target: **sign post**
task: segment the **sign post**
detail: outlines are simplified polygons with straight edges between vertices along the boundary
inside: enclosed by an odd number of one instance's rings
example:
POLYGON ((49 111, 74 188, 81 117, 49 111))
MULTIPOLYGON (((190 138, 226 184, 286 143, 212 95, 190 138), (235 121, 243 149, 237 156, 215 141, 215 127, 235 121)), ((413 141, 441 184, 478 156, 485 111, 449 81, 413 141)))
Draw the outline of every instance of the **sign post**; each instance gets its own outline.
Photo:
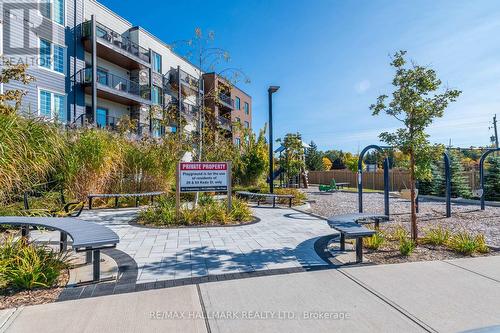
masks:
POLYGON ((228 211, 230 211, 232 203, 231 174, 231 162, 179 162, 177 168, 177 174, 176 179, 177 183, 176 190, 176 212, 177 218, 179 218, 180 204, 180 193, 203 192, 226 192, 228 197, 228 211))

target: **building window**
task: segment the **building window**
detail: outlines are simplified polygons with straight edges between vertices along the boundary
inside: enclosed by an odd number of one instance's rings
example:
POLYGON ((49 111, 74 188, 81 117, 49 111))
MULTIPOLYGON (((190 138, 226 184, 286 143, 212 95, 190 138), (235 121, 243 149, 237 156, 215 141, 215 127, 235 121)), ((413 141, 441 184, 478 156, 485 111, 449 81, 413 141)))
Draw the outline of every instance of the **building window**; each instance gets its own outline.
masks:
POLYGON ((152 87, 151 92, 152 90, 151 99, 152 103, 155 104, 159 105, 162 104, 161 101, 161 90, 159 87, 153 86, 152 87))
POLYGON ((162 72, 162 56, 154 52, 152 52, 153 54, 152 60, 153 60, 152 66, 153 70, 154 71, 161 74, 162 72))
POLYGON ((241 142, 240 138, 235 138, 235 144, 238 148, 239 146, 240 148, 241 142))
POLYGON ((96 123, 99 128, 103 128, 107 126, 108 110, 103 108, 97 108, 96 113, 96 123))
POLYGON ((47 0, 40 3, 40 11, 41 15, 49 19, 50 19, 59 24, 64 25, 65 10, 64 9, 65 5, 64 0, 47 0))
POLYGON ((244 104, 244 111, 247 116, 249 113, 249 105, 246 101, 244 104))
POLYGON ((40 39, 40 47, 39 51, 40 55, 40 66, 44 68, 52 70, 60 73, 64 73, 64 47, 57 45, 45 40, 40 39))
POLYGON ((56 119, 61 122, 66 123, 67 119, 66 109, 65 104, 65 97, 63 94, 59 94, 44 90, 40 90, 39 95, 39 115, 45 118, 50 119, 56 119))
POLYGON ((241 105, 240 99, 241 98, 237 97, 235 99, 235 106, 237 110, 240 110, 240 103, 241 105))
POLYGON ((244 122, 244 127, 248 129, 250 126, 249 127, 249 122, 247 121, 244 122))

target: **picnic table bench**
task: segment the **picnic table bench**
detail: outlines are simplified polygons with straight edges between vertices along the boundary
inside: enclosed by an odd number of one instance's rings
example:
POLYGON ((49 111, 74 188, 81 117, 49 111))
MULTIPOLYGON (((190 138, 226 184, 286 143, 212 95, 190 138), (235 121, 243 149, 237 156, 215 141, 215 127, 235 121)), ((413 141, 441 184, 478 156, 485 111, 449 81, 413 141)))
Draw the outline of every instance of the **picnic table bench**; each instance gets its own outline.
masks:
POLYGON ((165 194, 165 192, 161 191, 158 191, 154 192, 132 193, 123 193, 101 194, 90 194, 87 196, 89 205, 89 210, 93 209, 92 208, 92 202, 94 198, 115 198, 115 207, 119 206, 118 205, 118 199, 121 197, 125 198, 126 197, 134 197, 136 198, 135 202, 135 206, 138 207, 140 197, 145 197, 149 196, 151 200, 151 204, 152 203, 154 202, 154 198, 155 196, 159 196, 165 194))
POLYGON ((5 216, 7 217, 0 217, 0 225, 5 225, 20 226, 22 231, 22 237, 29 237, 29 227, 42 227, 47 229, 60 231, 60 251, 67 251, 68 235, 73 240, 72 247, 76 252, 86 252, 86 264, 92 262, 93 266, 93 278, 92 282, 100 282, 100 250, 104 249, 113 248, 119 243, 119 237, 115 232, 105 226, 93 222, 89 222, 67 217, 63 218, 46 217, 5 216))
POLYGON ((258 206, 259 206, 261 201, 264 199, 272 199, 273 207, 273 208, 276 207, 276 198, 284 198, 289 200, 289 207, 292 207, 292 201, 294 197, 293 195, 283 195, 279 194, 263 193, 257 193, 245 191, 237 191, 236 194, 238 196, 250 198, 256 198, 258 206))
POLYGON ((345 238, 356 239, 356 263, 359 263, 363 261, 362 245, 362 239, 365 237, 369 237, 376 233, 376 231, 365 227, 363 224, 375 223, 375 229, 378 229, 380 222, 388 221, 389 217, 386 215, 381 214, 359 213, 350 214, 338 215, 328 218, 327 221, 330 227, 340 232, 340 250, 345 251, 345 238))

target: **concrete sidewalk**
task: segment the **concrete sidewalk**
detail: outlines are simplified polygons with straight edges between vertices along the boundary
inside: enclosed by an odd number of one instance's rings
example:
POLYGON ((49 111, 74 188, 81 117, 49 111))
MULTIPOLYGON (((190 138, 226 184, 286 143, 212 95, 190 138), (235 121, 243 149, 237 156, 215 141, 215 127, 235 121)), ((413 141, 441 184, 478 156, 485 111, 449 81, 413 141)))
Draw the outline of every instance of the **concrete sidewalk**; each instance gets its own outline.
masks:
POLYGON ((500 325, 500 257, 487 257, 456 260, 345 268, 217 282, 56 303, 0 312, 0 331, 13 332, 196 332, 355 332, 456 332, 500 325))

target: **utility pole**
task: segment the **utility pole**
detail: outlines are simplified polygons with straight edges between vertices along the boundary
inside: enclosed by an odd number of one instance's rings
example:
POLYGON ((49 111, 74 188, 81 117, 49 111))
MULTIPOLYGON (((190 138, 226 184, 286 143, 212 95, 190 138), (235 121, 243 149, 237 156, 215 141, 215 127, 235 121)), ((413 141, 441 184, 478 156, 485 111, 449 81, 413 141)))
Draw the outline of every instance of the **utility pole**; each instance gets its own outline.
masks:
POLYGON ((495 139, 495 148, 499 148, 499 141, 497 127, 497 122, 496 113, 493 118, 493 124, 495 139))

